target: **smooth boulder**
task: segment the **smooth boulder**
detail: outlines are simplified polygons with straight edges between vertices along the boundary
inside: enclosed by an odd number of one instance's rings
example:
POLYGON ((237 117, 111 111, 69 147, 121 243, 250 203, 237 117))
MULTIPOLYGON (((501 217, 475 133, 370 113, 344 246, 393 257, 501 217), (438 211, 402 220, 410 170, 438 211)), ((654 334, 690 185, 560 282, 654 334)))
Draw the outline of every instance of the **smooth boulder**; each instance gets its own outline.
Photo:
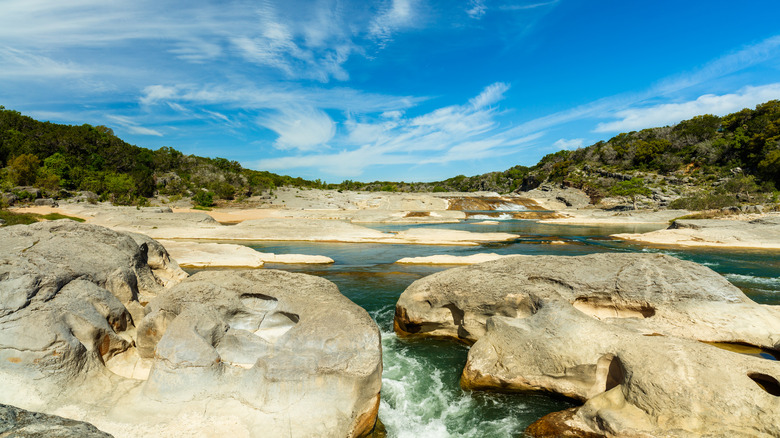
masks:
POLYGON ((400 334, 447 337, 473 344, 460 382, 464 388, 509 391, 545 391, 569 397, 585 403, 573 411, 550 414, 527 431, 542 436, 731 436, 735 435, 778 436, 780 426, 767 418, 780 418, 780 364, 776 361, 736 353, 701 342, 744 343, 776 352, 780 349, 780 309, 756 304, 714 271, 702 266, 660 254, 598 254, 578 257, 546 256, 519 256, 441 272, 414 282, 401 296, 396 307, 395 327, 400 334))
POLYGON ((4 227, 0 233, 0 403, 87 422, 116 436, 364 436, 373 429, 378 408, 381 379, 381 347, 378 329, 366 312, 339 293, 336 285, 318 277, 267 270, 203 272, 188 278, 158 243, 148 237, 70 221, 56 221, 24 226, 4 227))

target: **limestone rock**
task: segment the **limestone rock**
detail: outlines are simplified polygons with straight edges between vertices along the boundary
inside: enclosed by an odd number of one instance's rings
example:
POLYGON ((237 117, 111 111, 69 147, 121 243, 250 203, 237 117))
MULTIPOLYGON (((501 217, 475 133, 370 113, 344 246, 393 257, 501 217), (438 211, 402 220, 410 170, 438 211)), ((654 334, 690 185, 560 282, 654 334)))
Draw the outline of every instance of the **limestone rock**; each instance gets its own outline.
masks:
POLYGON ((543 184, 537 188, 526 192, 518 192, 519 195, 532 199, 545 208, 553 210, 561 210, 567 208, 584 208, 590 204, 590 198, 586 193, 581 190, 570 187, 562 187, 552 184, 543 184))
POLYGON ((411 229, 393 233, 380 231, 340 220, 293 218, 269 218, 247 220, 232 226, 222 225, 210 216, 202 213, 156 213, 145 211, 136 212, 125 210, 118 210, 95 214, 91 222, 121 231, 137 232, 159 239, 177 239, 196 240, 203 239, 239 241, 313 241, 367 243, 418 244, 465 245, 477 245, 482 242, 507 241, 515 239, 520 236, 507 233, 477 233, 459 230, 431 229, 411 229))
POLYGON ((143 391, 147 397, 167 403, 210 397, 240 400, 255 411, 246 414, 253 418, 255 435, 262 431, 269 436, 286 435, 289 431, 294 436, 362 436, 373 428, 378 407, 382 368, 379 331, 367 313, 340 294, 334 284, 317 277, 271 270, 205 271, 194 275, 151 302, 138 332, 138 346, 142 355, 153 351, 155 362, 143 391), (288 418, 299 419, 289 425, 288 418))
POLYGON ((39 206, 58 207, 59 205, 54 199, 50 198, 40 198, 42 199, 37 199, 34 201, 34 205, 39 206))
POLYGON ((216 243, 205 243, 162 240, 159 242, 164 245, 166 249, 182 266, 195 268, 218 267, 245 267, 256 268, 261 267, 266 263, 307 264, 328 264, 335 261, 328 257, 315 255, 262 253, 243 245, 216 243))
POLYGON ((749 220, 704 219, 676 220, 666 229, 640 234, 617 234, 612 237, 655 244, 689 246, 698 246, 719 247, 780 249, 780 215, 775 213, 749 220))
POLYGON ((396 263, 403 264, 463 264, 465 265, 479 263, 495 260, 506 257, 512 257, 509 255, 501 255, 494 253, 479 253, 466 256, 459 256, 443 254, 437 255, 418 257, 407 257, 397 260, 396 263))
POLYGON ((0 404, 0 436, 4 437, 25 438, 47 437, 54 438, 112 438, 112 436, 99 430, 91 424, 72 420, 66 418, 33 412, 7 405, 0 404))
POLYGON ((30 197, 34 199, 40 198, 42 193, 40 189, 35 187, 27 186, 18 186, 10 190, 14 193, 22 194, 23 193, 30 197))
POLYGON ((598 254, 578 257, 542 256, 518 256, 437 273, 414 282, 400 297, 396 309, 395 327, 399 333, 449 337, 473 343, 461 382, 465 388, 516 391, 533 390, 551 392, 582 401, 584 405, 572 413, 552 415, 533 428, 542 436, 732 436, 736 435, 773 436, 780 434, 780 425, 765 418, 780 418, 780 366, 777 362, 727 351, 699 341, 749 344, 775 352, 780 351, 780 308, 755 304, 718 274, 700 265, 657 254, 598 254))
POLYGON ((370 432, 376 419, 381 381, 381 347, 378 329, 366 312, 340 294, 335 285, 317 277, 266 270, 203 272, 183 280, 185 276, 160 244, 147 237, 69 221, 54 221, 25 226, 4 227, 0 233, 0 403, 88 422, 116 436, 297 436, 362 436, 370 432))
POLYGON ((7 206, 12 206, 18 200, 18 196, 12 193, 4 192, 5 193, 0 193, 0 206, 4 205, 7 206))

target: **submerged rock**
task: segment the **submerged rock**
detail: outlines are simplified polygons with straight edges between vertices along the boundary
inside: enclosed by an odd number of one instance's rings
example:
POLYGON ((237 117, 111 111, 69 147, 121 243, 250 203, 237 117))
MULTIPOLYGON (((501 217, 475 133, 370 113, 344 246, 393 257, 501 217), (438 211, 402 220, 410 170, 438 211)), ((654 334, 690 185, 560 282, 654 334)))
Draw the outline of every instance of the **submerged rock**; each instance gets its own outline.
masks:
POLYGON ((0 401, 27 409, 87 421, 117 436, 227 435, 242 436, 362 436, 370 432, 376 419, 381 381, 381 347, 378 329, 366 312, 340 294, 335 284, 316 277, 267 270, 204 272, 188 278, 157 242, 143 235, 115 232, 101 227, 67 221, 56 221, 0 229, 0 401))
POLYGON ((539 436, 728 436, 743 434, 770 436, 780 435, 780 425, 767 418, 780 418, 780 363, 728 351, 698 341, 747 343, 773 351, 780 351, 780 309, 756 304, 716 273, 700 265, 657 254, 599 254, 579 257, 541 256, 519 256, 438 273, 414 282, 400 297, 396 310, 395 326, 398 333, 450 337, 473 344, 460 381, 465 388, 510 391, 536 390, 557 393, 585 403, 572 412, 552 414, 528 430, 539 436))

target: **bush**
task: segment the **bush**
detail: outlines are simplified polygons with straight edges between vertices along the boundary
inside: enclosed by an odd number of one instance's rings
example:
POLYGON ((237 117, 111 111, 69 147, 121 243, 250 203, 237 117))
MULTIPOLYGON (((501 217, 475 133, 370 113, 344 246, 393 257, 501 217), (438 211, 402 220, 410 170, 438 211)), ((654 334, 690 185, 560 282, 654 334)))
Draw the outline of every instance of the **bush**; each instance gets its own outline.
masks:
POLYGON ((30 186, 34 184, 36 180, 38 169, 40 165, 40 161, 37 156, 30 154, 22 154, 9 161, 10 175, 11 179, 16 185, 23 186, 30 186))
POLYGON ((717 193, 706 193, 680 198, 673 201, 668 206, 673 209, 681 209, 699 211, 704 210, 719 209, 736 205, 738 203, 735 194, 717 193))
POLYGON ((214 192, 199 190, 192 198, 192 200, 196 206, 201 207, 209 207, 214 205, 213 199, 214 197, 214 192))
POLYGON ((645 181, 641 178, 635 177, 626 181, 622 181, 612 187, 610 191, 614 196, 626 196, 631 198, 633 205, 633 207, 636 211, 636 201, 639 196, 650 196, 652 192, 645 186, 645 181))

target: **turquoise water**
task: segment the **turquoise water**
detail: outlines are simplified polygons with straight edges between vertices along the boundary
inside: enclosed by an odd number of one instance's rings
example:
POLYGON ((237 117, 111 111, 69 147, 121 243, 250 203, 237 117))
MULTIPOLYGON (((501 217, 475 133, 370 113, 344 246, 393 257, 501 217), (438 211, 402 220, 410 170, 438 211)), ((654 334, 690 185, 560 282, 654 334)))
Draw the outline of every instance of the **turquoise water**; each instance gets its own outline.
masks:
MULTIPOLYGON (((780 304, 780 252, 755 251, 689 250, 653 248, 610 239, 608 234, 651 231, 662 226, 572 226, 541 224, 530 221, 506 221, 496 225, 476 225, 471 222, 456 224, 418 226, 468 230, 478 232, 510 232, 522 236, 514 242, 476 246, 445 246, 271 242, 249 245, 264 252, 324 255, 333 258, 335 263, 327 266, 271 265, 265 267, 318 275, 333 281, 346 296, 369 312, 382 330, 384 366, 382 397, 379 415, 391 437, 493 437, 518 436, 531 423, 545 414, 572 406, 568 401, 537 394, 501 394, 464 392, 459 386, 460 373, 466 361, 468 347, 452 342, 433 340, 409 340, 396 338, 392 326, 395 303, 405 288, 415 280, 452 266, 401 265, 393 263, 400 258, 441 254, 466 255, 483 252, 537 255, 581 255, 600 252, 659 252, 703 264, 722 274, 755 301, 767 304, 780 304), (552 241, 563 241, 565 244, 548 244, 552 241)), ((405 229, 410 225, 374 227, 386 231, 405 229)))

